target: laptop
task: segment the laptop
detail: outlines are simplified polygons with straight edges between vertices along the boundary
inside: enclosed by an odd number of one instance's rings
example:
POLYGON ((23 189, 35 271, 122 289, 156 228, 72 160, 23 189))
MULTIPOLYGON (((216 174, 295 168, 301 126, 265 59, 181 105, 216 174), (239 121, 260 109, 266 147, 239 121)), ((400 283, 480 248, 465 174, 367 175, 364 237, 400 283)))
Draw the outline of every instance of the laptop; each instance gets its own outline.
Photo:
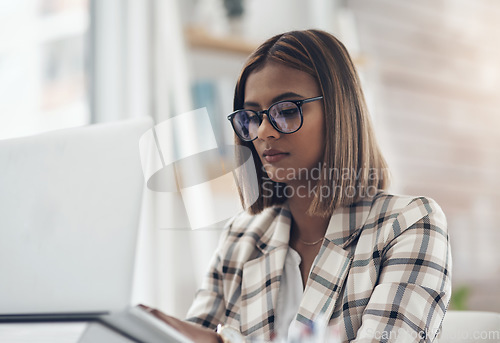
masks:
POLYGON ((130 304, 134 263, 144 180, 139 153, 139 138, 154 125, 150 117, 120 121, 54 131, 33 136, 4 140, 0 140, 0 276, 0 322, 65 321, 87 321, 98 320, 138 341, 187 342, 185 338, 151 315, 130 304), (142 333, 153 332, 153 336, 136 338, 130 331, 142 333))

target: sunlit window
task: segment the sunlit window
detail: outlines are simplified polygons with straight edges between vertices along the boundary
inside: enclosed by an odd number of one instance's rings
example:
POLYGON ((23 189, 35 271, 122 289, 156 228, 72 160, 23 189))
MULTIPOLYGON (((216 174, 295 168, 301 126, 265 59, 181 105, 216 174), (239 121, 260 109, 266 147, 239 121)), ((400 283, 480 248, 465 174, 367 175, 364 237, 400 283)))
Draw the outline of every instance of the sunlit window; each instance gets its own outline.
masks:
POLYGON ((89 2, 88 0, 17 0, 15 1, 3 1, 0 7, 0 139, 29 135, 49 130, 88 124, 90 120, 88 92, 89 2))

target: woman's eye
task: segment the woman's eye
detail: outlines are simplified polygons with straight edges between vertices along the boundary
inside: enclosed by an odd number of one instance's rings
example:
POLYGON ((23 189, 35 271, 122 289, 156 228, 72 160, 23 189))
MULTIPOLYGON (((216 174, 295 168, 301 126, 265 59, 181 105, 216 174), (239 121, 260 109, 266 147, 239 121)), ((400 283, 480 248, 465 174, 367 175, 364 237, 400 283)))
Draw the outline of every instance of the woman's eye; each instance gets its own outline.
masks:
POLYGON ((298 112, 298 110, 296 109, 285 109, 280 111, 280 115, 285 116, 295 116, 298 112))

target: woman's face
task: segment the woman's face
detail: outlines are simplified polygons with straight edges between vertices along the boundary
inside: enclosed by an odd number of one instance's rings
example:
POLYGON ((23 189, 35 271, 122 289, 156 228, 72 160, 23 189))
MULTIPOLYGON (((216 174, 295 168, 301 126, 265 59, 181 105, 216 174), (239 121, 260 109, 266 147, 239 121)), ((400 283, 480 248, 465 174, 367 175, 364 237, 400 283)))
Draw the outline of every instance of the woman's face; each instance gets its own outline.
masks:
MULTIPOLYGON (((302 105, 303 117, 303 125, 296 133, 284 134, 275 130, 265 114, 263 120, 258 130, 258 138, 252 142, 268 175, 273 181, 291 184, 300 184, 311 178, 310 172, 312 168, 317 168, 323 157, 325 145, 323 111, 323 100, 306 103, 302 105)), ((247 78, 245 89, 244 108, 258 111, 266 109, 275 102, 285 100, 298 100, 310 98, 322 95, 315 79, 310 75, 302 71, 273 62, 267 62, 264 67, 253 72, 247 78)))

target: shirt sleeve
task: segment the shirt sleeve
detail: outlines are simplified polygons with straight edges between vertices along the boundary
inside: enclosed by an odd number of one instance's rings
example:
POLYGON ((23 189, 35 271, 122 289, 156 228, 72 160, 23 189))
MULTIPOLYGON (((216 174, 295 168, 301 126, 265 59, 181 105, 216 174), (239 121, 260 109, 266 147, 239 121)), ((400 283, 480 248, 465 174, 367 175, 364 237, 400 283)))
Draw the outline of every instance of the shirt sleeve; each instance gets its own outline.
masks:
POLYGON ((218 324, 223 323, 225 319, 225 305, 223 287, 223 269, 221 253, 222 247, 228 236, 228 232, 231 224, 231 220, 226 225, 221 235, 218 247, 211 260, 209 269, 202 282, 201 287, 197 290, 194 301, 188 311, 186 320, 203 326, 215 330, 218 324))
POLYGON ((440 207, 433 200, 426 198, 416 198, 396 217, 391 226, 391 237, 381 253, 380 271, 377 284, 369 300, 362 317, 362 324, 358 331, 354 342, 433 342, 440 329, 451 295, 451 255, 445 217, 440 207))

